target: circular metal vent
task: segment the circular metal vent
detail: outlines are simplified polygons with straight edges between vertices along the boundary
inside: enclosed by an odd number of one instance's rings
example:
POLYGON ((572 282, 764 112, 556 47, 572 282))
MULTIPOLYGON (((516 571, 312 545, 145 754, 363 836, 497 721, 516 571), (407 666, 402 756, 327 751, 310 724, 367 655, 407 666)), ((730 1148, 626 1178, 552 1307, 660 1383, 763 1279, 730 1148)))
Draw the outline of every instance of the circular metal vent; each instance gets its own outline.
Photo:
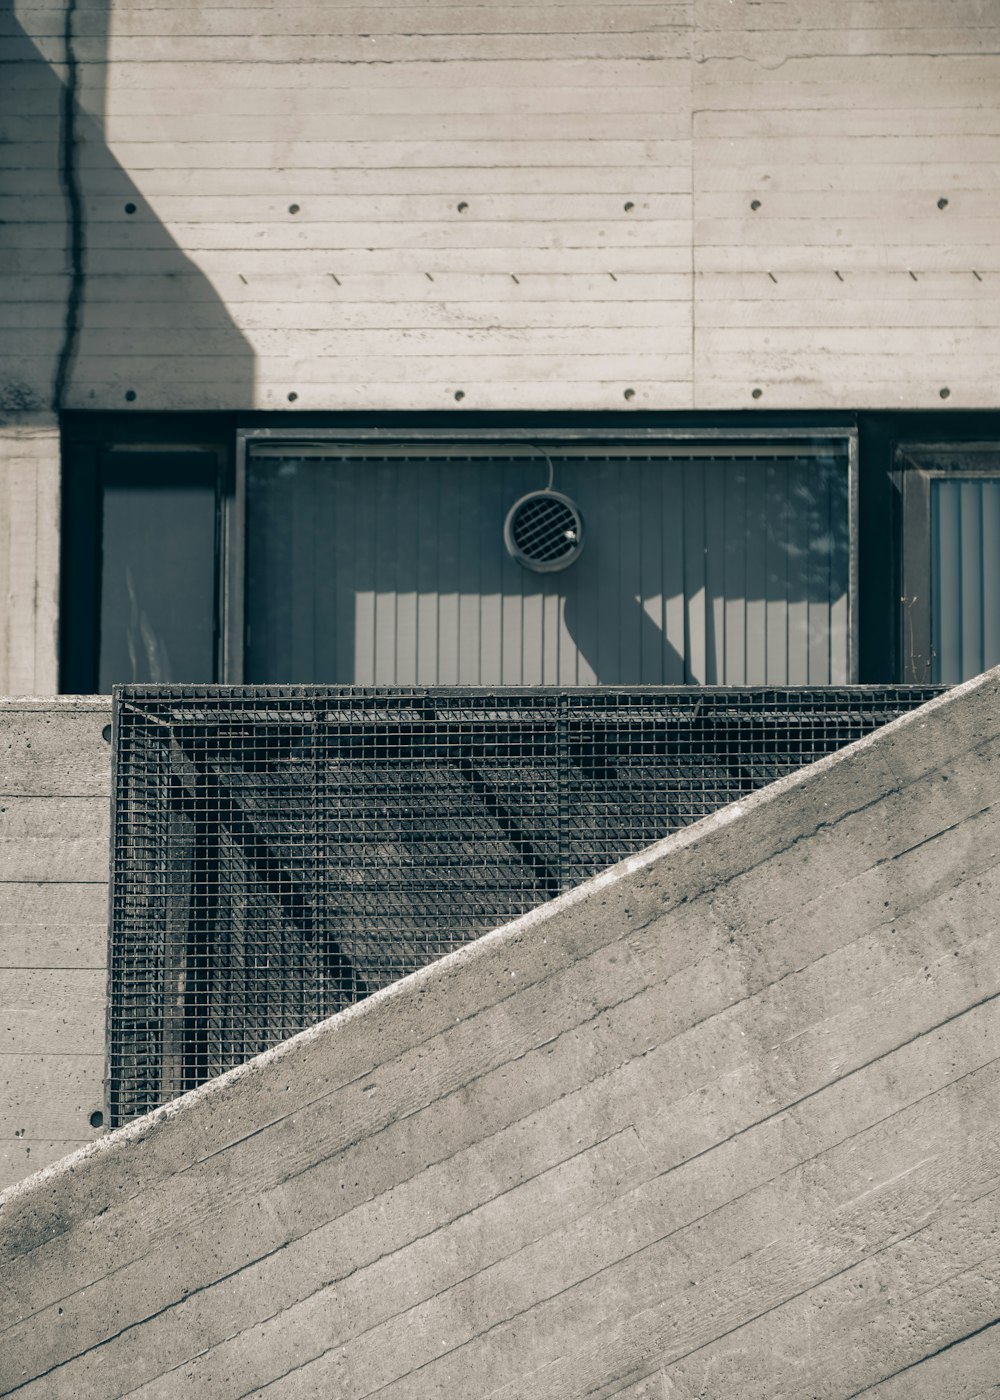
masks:
POLYGON ((566 496, 550 490, 530 492, 516 501, 507 514, 504 526, 504 539, 507 550, 518 563, 535 572, 553 572, 566 568, 579 557, 583 546, 583 520, 578 507, 566 496))

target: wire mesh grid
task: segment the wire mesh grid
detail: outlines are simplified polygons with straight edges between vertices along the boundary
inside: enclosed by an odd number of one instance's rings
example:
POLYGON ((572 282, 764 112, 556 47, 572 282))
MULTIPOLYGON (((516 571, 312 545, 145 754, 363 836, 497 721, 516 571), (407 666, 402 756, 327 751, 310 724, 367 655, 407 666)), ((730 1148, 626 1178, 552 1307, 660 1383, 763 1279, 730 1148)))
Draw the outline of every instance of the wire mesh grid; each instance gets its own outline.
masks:
POLYGON ((367 690, 317 687, 129 687, 116 690, 109 1032, 109 1113, 114 1125, 146 1112, 531 908, 661 837, 879 727, 939 692, 939 687, 857 687, 810 689, 367 690))

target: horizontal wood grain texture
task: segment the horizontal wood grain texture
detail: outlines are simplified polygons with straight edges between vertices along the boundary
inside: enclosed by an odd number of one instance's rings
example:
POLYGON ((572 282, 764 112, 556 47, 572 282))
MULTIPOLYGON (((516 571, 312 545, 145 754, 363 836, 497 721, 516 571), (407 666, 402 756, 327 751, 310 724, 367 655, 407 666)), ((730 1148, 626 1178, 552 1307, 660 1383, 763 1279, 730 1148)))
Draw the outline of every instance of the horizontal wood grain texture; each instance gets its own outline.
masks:
POLYGON ((835 343, 844 332, 852 335, 854 344, 863 343, 868 334, 907 328, 911 335, 914 329, 931 329, 947 341, 956 334, 963 340, 985 330, 995 340, 992 300, 988 292, 983 297, 954 300, 941 298, 915 303, 910 297, 873 299, 863 296, 863 278, 854 293, 834 301, 779 299, 761 302, 739 296, 742 280, 739 276, 726 277, 719 298, 703 301, 700 311, 702 334, 721 328, 754 326, 761 331, 777 328, 783 330, 814 327, 821 315, 826 322, 822 334, 822 344, 835 343))
MULTIPOLYGON (((213 92, 206 92, 197 69, 180 76, 184 81, 165 82, 158 70, 148 73, 145 86, 114 87, 109 94, 107 119, 124 124, 130 117, 154 119, 211 115, 223 119, 240 116, 282 118, 292 123, 318 116, 342 120, 370 119, 372 135, 401 117, 411 117, 417 122, 466 118, 475 125, 511 122, 516 131, 520 118, 534 116, 547 128, 548 119, 579 118, 582 88, 587 90, 587 113, 598 128, 634 113, 641 124, 652 116, 663 119, 661 134, 668 135, 673 122, 688 116, 687 80, 680 68, 675 69, 675 83, 664 85, 634 85, 624 92, 618 84, 587 86, 585 74, 555 69, 549 64, 549 82, 517 88, 516 99, 492 69, 480 73, 476 87, 422 83, 405 69, 397 71, 394 84, 374 90, 334 84, 325 72, 326 81, 316 81, 312 70, 297 76, 273 74, 269 86, 254 88, 226 75, 226 82, 213 92)), ((45 94, 21 75, 17 109, 4 115, 9 120, 45 114, 45 94)), ((979 120, 990 123, 988 111, 979 120)), ((990 124, 977 128, 988 132, 990 124)))
MULTIPOLYGON (((586 328, 602 322, 607 313, 603 303, 614 300, 617 334, 663 331, 689 325, 689 306, 685 299, 652 301, 642 294, 669 293, 670 278, 575 278, 578 295, 551 306, 551 287, 546 279, 530 278, 515 283, 509 275, 477 290, 490 290, 497 299, 485 302, 462 299, 463 279, 446 275, 440 284, 416 277, 344 278, 334 285, 348 288, 345 300, 325 300, 333 285, 329 273, 326 278, 277 279, 255 282, 256 296, 246 296, 248 284, 242 284, 245 296, 240 316, 248 340, 258 333, 273 342, 279 330, 294 328, 306 337, 314 333, 381 332, 395 335, 446 328, 469 333, 504 332, 513 336, 519 330, 541 327, 551 332, 566 327, 586 328)), ((23 326, 25 340, 60 323, 61 307, 55 300, 10 312, 8 324, 23 326)), ((169 329, 174 322, 170 309, 157 302, 133 302, 145 325, 169 329)), ((91 318, 91 335, 117 330, 121 316, 113 304, 100 308, 91 318)), ((194 302, 185 310, 189 329, 209 334, 213 327, 212 310, 194 302)), ((921 309, 902 305, 899 315, 919 316, 921 309)), ((985 315, 990 297, 981 298, 985 315)), ((464 286, 471 287, 474 279, 465 279, 464 286)))
MULTIPOLYGON (((620 216, 620 209, 608 219, 508 220, 500 233, 493 221, 443 217, 431 221, 394 219, 365 222, 258 222, 253 225, 254 252, 247 254, 240 224, 199 223, 186 226, 185 246, 191 254, 222 252, 248 262, 251 268, 259 264, 263 254, 278 252, 293 265, 312 254, 350 256, 356 248, 370 252, 385 249, 432 250, 461 259, 466 251, 496 248, 499 241, 516 258, 523 248, 547 247, 597 251, 646 248, 680 248, 687 259, 688 221, 681 219, 626 219, 620 216)), ((120 253, 127 264, 137 257, 152 263, 158 251, 169 245, 157 229, 110 224, 102 237, 104 256, 120 253)), ((49 226, 41 224, 33 252, 43 256, 48 245, 49 226)), ((9 247, 16 240, 6 235, 0 237, 0 249, 9 247)))
POLYGON ((989 226, 1000 162, 995 51, 981 7, 969 0, 928 15, 925 6, 820 6, 718 5, 706 0, 694 45, 701 58, 695 73, 693 246, 695 267, 694 354, 695 403, 704 409, 755 403, 772 408, 811 407, 825 401, 862 408, 968 406, 989 403, 991 295, 979 296, 996 260, 989 226))
MULTIPOLYGON (((518 36, 547 33, 576 34, 588 29, 602 33, 612 26, 620 32, 654 32, 686 27, 688 4, 655 6, 597 4, 553 5, 542 7, 446 4, 330 5, 321 8, 315 4, 284 4, 279 11, 272 6, 218 6, 210 4, 169 9, 162 5, 131 6, 116 17, 115 34, 124 37, 178 37, 314 36, 320 24, 327 34, 353 38, 360 32, 371 35, 425 34, 429 36, 472 34, 492 36, 508 33, 518 36)), ((31 7, 33 34, 60 34, 60 7, 31 7)), ((101 37, 104 33, 101 9, 81 7, 76 32, 82 37, 101 37)))
MULTIPOLYGON (((838 131, 846 138, 878 138, 910 136, 995 136, 1000 122, 1000 112, 993 106, 969 101, 938 107, 921 100, 921 93, 915 90, 907 100, 891 105, 875 105, 853 108, 818 102, 804 109, 776 108, 744 111, 740 134, 757 138, 809 138, 834 136, 838 131)), ((698 131, 706 138, 717 138, 732 134, 734 115, 724 108, 700 110, 697 114, 698 131)), ((845 179, 851 179, 852 169, 850 164, 841 168, 845 179)))
MULTIPOLYGON (((110 47, 112 61, 127 65, 175 67, 187 64, 289 62, 320 65, 328 63, 348 64, 453 62, 462 65, 479 62, 511 62, 525 57, 533 62, 598 59, 612 61, 672 59, 685 54, 690 43, 686 31, 660 29, 647 25, 637 31, 620 30, 616 25, 605 25, 591 31, 574 28, 572 32, 530 31, 526 33, 462 34, 330 34, 315 21, 310 34, 148 35, 113 34, 110 47)), ((100 62, 106 49, 104 39, 79 38, 76 48, 82 62, 100 62)))
POLYGON ((34 948, 36 958, 42 953, 47 936, 51 937, 53 946, 61 949, 74 946, 80 941, 79 965, 61 952, 49 962, 41 960, 40 966, 60 966, 77 965, 91 967, 103 965, 107 918, 107 881, 43 881, 0 882, 0 924, 4 929, 4 966, 23 966, 29 961, 29 945, 34 948), (37 931, 42 928, 52 931, 50 936, 37 931))
MULTIPOLYGON (((993 224, 1000 177, 999 26, 981 0, 832 0, 832 4, 697 0, 674 3, 385 3, 133 4, 115 11, 80 0, 72 27, 81 106, 75 151, 87 235, 82 326, 67 401, 75 408, 150 408, 286 408, 296 408, 437 409, 468 381, 466 409, 743 408, 754 385, 767 408, 924 407, 945 386, 950 407, 994 405, 994 371, 988 359, 956 357, 954 332, 990 333, 1000 317, 987 280, 1000 274, 993 224), (816 330, 812 361, 762 342, 776 298, 800 307, 776 326, 816 330), (472 305, 498 303, 498 288, 532 280, 535 317, 482 319, 472 305), (840 282, 900 277, 883 295, 906 305, 895 320, 858 292, 853 321, 840 282), (414 321, 409 309, 445 277, 469 314, 414 321), (592 295, 576 310, 586 280, 640 278, 643 319, 611 295, 592 295), (354 341, 316 338, 325 329, 400 331, 398 345, 363 352, 354 341), (923 283, 954 277, 976 281, 969 294, 934 292, 923 283), (429 374, 422 329, 435 329, 440 370, 429 374), (303 303, 332 312, 319 326, 295 320, 303 303), (560 331, 585 328, 576 352, 563 353, 560 331), (744 328, 720 360, 716 330, 744 328), (733 297, 732 320, 720 324, 717 304, 733 297), (884 326, 901 334, 884 344, 874 333, 884 326)), ((30 0, 0 22, 12 45, 0 131, 4 192, 0 237, 13 288, 0 359, 34 403, 51 390, 68 287, 58 96, 65 70, 63 5, 30 0)))
POLYGON ((0 797, 96 797, 109 800, 111 787, 111 748, 103 733, 110 720, 109 708, 103 704, 98 708, 78 708, 65 701, 60 707, 20 709, 15 702, 0 703, 0 797))
MULTIPOLYGON (((172 277, 172 287, 185 306, 185 325, 190 310, 193 327, 215 327, 216 286, 227 301, 268 306, 263 325, 281 325, 281 316, 303 317, 303 329, 313 328, 317 317, 326 325, 343 307, 379 303, 382 326, 388 324, 395 307, 408 303, 445 303, 457 317, 483 296, 518 307, 524 301, 537 304, 533 314, 544 319, 547 303, 557 303, 563 315, 578 317, 580 305, 592 301, 639 301, 655 310, 661 304, 670 308, 666 314, 689 317, 689 279, 686 273, 644 274, 619 271, 592 273, 500 272, 481 274, 445 271, 425 272, 347 273, 342 270, 309 274, 261 274, 252 278, 235 271, 218 273, 211 286, 194 273, 172 277)), ((161 284, 148 278, 109 274, 88 279, 97 303, 89 318, 98 327, 121 325, 122 304, 139 307, 145 319, 156 306, 159 326, 174 324, 166 299, 156 299, 161 284)), ((18 280, 31 288, 35 306, 47 308, 35 326, 53 325, 51 307, 59 307, 60 283, 41 275, 18 280)), ((21 308, 7 308, 11 325, 23 324, 21 308)))
MULTIPOLYGON (((99 971, 103 976, 106 959, 107 927, 107 889, 102 885, 83 885, 66 883, 55 886, 26 886, 29 892, 44 890, 63 906, 58 912, 73 916, 71 922, 59 923, 31 919, 29 915, 40 911, 31 908, 32 900, 25 897, 19 904, 18 917, 13 917, 9 908, 4 911, 4 921, 0 923, 0 971, 36 969, 60 972, 74 970, 99 971), (84 909, 89 900, 94 903, 96 913, 103 915, 88 922, 84 909)), ((6 884, 0 892, 0 905, 6 905, 17 885, 6 884)))
MULTIPOLYGON (((480 326, 457 327, 453 321, 439 326, 350 328, 329 317, 327 329, 299 330, 298 356, 292 363, 285 360, 288 338, 286 330, 266 328, 247 333, 259 360, 278 366, 286 364, 306 381, 316 378, 341 377, 342 371, 319 370, 323 360, 338 360, 346 368, 349 359, 358 364, 377 356, 386 364, 398 359, 405 378, 419 379, 425 376, 424 360, 430 360, 432 378, 443 363, 450 373, 458 373, 479 351, 488 350, 491 362, 517 357, 520 370, 529 375, 540 366, 540 357, 566 355, 579 345, 579 327, 591 325, 600 317, 589 318, 579 309, 569 327, 539 327, 530 323, 505 327, 502 317, 480 326)), ((641 368, 648 356, 685 353, 684 337, 690 330, 683 323, 676 329, 672 345, 663 327, 629 325, 606 333, 606 347, 598 353, 610 366, 620 357, 641 368)), ((142 357, 146 346, 141 334, 95 330, 89 341, 104 356, 142 357)), ((188 357, 196 368, 203 361, 212 362, 219 340, 207 329, 186 343, 196 352, 188 357)), ((987 332, 962 331, 962 346, 973 350, 987 332)), ((26 332, 24 339, 30 347, 33 337, 26 332)))
POLYGON ((706 30, 812 31, 866 29, 888 25, 897 33, 932 28, 946 17, 954 25, 969 28, 982 21, 985 7, 977 0, 956 0, 944 7, 932 0, 828 0, 804 0, 792 7, 781 0, 699 0, 699 20, 706 30))
MULTIPOLYGON (((497 238, 494 246, 458 250, 443 248, 355 248, 323 250, 218 250, 199 254, 198 264, 210 279, 225 272, 248 278, 257 275, 371 273, 413 272, 425 276, 452 272, 486 274, 501 272, 508 276, 536 273, 550 274, 637 273, 641 275, 670 273, 684 275, 691 260, 687 247, 653 248, 620 247, 605 249, 581 247, 503 247, 497 238)), ((150 250, 94 249, 88 258, 98 276, 113 277, 117 268, 126 277, 145 277, 147 283, 165 296, 177 273, 177 257, 172 249, 150 250)), ((48 249, 27 249, 10 253, 7 259, 12 271, 43 277, 52 264, 48 249)), ((234 327, 219 315, 219 331, 229 330, 234 350, 239 346, 234 327)), ((968 267, 969 251, 955 250, 954 257, 968 267)), ((984 256, 979 259, 988 267, 995 267, 997 262, 984 256)))
MULTIPOLYGON (((313 168, 305 185, 311 195, 378 195, 409 194, 447 197, 444 207, 450 212, 459 195, 490 194, 592 195, 596 187, 603 193, 598 197, 652 193, 684 193, 691 190, 690 166, 678 166, 666 171, 653 167, 523 165, 494 168, 468 164, 446 167, 351 169, 313 168)), ((120 173, 113 169, 89 171, 86 186, 89 206, 99 205, 115 219, 124 216, 124 204, 147 198, 154 211, 161 196, 203 197, 237 196, 252 203, 265 194, 300 203, 305 176, 284 168, 186 169, 163 166, 142 173, 142 195, 137 190, 123 191, 120 173)), ((29 160, 20 168, 4 171, 3 193, 47 197, 54 209, 51 181, 29 160)))
MULTIPOLYGON (((689 143, 683 139, 648 142, 641 140, 553 140, 532 142, 484 137, 465 140, 396 142, 319 140, 295 142, 291 161, 303 182, 309 179, 308 171, 334 168, 375 170, 399 167, 446 170, 452 167, 492 165, 498 167, 530 165, 563 167, 611 165, 642 168, 656 162, 665 167, 686 163, 689 143)), ((143 169, 188 168, 193 164, 203 170, 272 168, 288 157, 285 142, 275 139, 257 142, 204 140, 200 143, 119 142, 114 151, 117 161, 140 181, 143 169)), ((36 159, 51 162, 58 152, 55 146, 38 149, 31 143, 0 150, 0 169, 31 167, 36 159)), ((106 152, 84 152, 80 167, 84 174, 92 167, 107 168, 106 152)))
MULTIPOLYGON (((55 420, 15 414, 0 420, 0 694, 54 693, 57 687, 57 637, 59 526, 59 436, 55 420)), ((24 360, 11 362, 8 374, 0 380, 0 397, 16 398, 21 391, 24 360)))
MULTIPOLYGON (((627 201, 619 191, 599 196, 581 194, 537 195, 500 193, 483 195, 462 209, 447 195, 373 195, 360 200, 356 194, 337 196, 313 195, 293 212, 279 195, 263 198, 248 195, 160 196, 156 203, 156 214, 184 223, 194 237, 228 232, 235 239, 241 226, 251 225, 262 234, 283 229, 291 239, 315 238, 320 229, 329 228, 331 238, 341 225, 356 225, 362 215, 374 223, 394 224, 406 221, 485 226, 498 222, 544 224, 565 219, 573 223, 603 220, 623 225, 688 219, 692 202, 687 193, 645 194, 627 201)), ((118 227, 121 236, 144 246, 156 246, 156 224, 151 225, 152 211, 137 220, 126 216, 122 207, 104 199, 90 199, 86 207, 88 222, 118 227)), ((26 222, 38 223, 40 232, 56 214, 54 200, 28 197, 0 201, 0 211, 7 223, 15 212, 26 222)))
POLYGON ((63 1053, 57 1048, 53 1053, 26 1052, 0 1055, 0 1107, 6 1129, 3 1141, 8 1148, 26 1141, 64 1142, 63 1156, 75 1150, 75 1144, 82 1140, 93 1141, 97 1135, 89 1123, 89 1114, 103 1108, 104 1051, 92 1053, 63 1053))
POLYGON ((829 272, 852 273, 896 272, 905 274, 914 282, 924 276, 938 276, 945 272, 956 272, 975 277, 976 272, 997 272, 1000 268, 996 247, 989 244, 958 244, 942 241, 938 244, 882 244, 875 242, 850 246, 799 245, 793 243, 765 246, 718 246, 695 249, 697 272, 762 272, 776 278, 782 273, 803 272, 820 276, 829 272))
POLYGON ((97 1135, 89 1115, 103 1109, 103 1097, 111 751, 102 733, 111 718, 108 700, 0 701, 0 1183, 9 1184, 74 1150, 97 1135))
POLYGON ((0 968, 0 1055, 49 1054, 55 1044, 63 1054, 103 1056, 106 1001, 106 975, 103 967, 91 968, 0 968))
MULTIPOLYGON (((981 10, 984 22, 974 25, 958 23, 947 25, 950 7, 942 6, 933 22, 917 27, 893 23, 894 15, 885 13, 883 25, 864 22, 864 11, 858 19, 835 25, 804 24, 797 28, 782 26, 781 52, 791 57, 811 57, 862 54, 872 54, 897 57, 992 56, 997 52, 1000 28, 989 20, 996 16, 981 10)), ((772 63, 775 46, 773 29, 746 27, 711 30, 703 25, 697 35, 697 55, 703 60, 715 57, 748 59, 763 64, 772 63)), ((754 8, 742 7, 744 16, 751 20, 754 8)))
POLYGON ((0 817, 0 880, 16 882, 53 880, 56 870, 67 881, 101 881, 107 879, 109 820, 108 799, 85 797, 42 797, 16 796, 6 799, 0 817))
MULTIPOLYGON (((74 17, 74 54, 85 99, 107 62, 106 125, 100 130, 83 115, 76 154, 87 230, 86 295, 69 402, 90 407, 134 402, 147 407, 287 407, 289 392, 315 407, 457 407, 460 390, 468 407, 686 407, 691 400, 690 183, 691 5, 395 5, 318 7, 293 1, 279 12, 264 6, 138 6, 116 15, 107 33, 99 6, 80 3, 74 17), (451 278, 453 298, 496 305, 496 312, 414 319, 366 308, 426 300, 437 275, 451 278), (645 311, 622 310, 602 286, 580 311, 581 290, 635 274, 645 311), (287 312, 286 301, 350 309, 312 328, 332 333, 319 339, 287 312), (535 313, 506 320, 498 301, 530 277, 535 313), (252 278, 278 280, 262 297, 245 325, 235 307, 252 278), (342 328, 365 338, 348 345, 342 328)), ((59 326, 47 309, 64 299, 65 213, 62 188, 44 173, 58 163, 62 132, 52 117, 50 67, 64 32, 61 6, 27 4, 17 16, 44 61, 12 64, 2 152, 13 216, 0 235, 22 297, 10 320, 17 356, 52 368, 59 326)))
POLYGON ((1000 1304, 996 1212, 1000 1186, 1000 980, 992 908, 1000 895, 995 784, 1000 676, 994 671, 849 750, 717 817, 193 1095, 0 1203, 0 1294, 6 1319, 0 1381, 31 1400, 264 1396, 295 1400, 320 1393, 419 1400, 477 1393, 503 1400, 569 1400, 584 1394, 640 1400, 830 1396, 975 1395, 997 1354, 990 1330, 1000 1304))

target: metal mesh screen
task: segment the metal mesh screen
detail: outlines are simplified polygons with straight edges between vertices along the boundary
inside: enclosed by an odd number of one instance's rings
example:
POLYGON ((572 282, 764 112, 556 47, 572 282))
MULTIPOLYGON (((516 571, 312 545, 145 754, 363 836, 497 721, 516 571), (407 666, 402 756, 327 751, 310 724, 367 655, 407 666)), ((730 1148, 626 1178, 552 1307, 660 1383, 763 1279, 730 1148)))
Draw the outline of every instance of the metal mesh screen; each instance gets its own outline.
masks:
POLYGON ((808 690, 593 689, 566 691, 359 690, 317 687, 134 687, 116 690, 110 1022, 109 1111, 114 1126, 159 1105, 560 892, 630 853, 874 729, 937 693, 937 687, 855 687, 808 690))

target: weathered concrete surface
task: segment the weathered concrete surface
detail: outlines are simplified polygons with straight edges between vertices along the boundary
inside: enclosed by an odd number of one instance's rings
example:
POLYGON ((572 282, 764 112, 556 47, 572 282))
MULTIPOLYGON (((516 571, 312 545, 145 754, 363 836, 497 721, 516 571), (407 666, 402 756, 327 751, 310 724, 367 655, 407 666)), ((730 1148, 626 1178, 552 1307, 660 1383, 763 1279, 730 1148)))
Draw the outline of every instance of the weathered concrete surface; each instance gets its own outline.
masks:
POLYGON ((0 197, 0 248, 17 275, 5 284, 9 330, 0 332, 0 404, 114 410, 452 411, 937 408, 996 407, 997 333, 995 198, 1000 32, 993 0, 682 0, 551 3, 230 3, 19 0, 2 6, 0 104, 6 170, 0 197))
POLYGON ((174 1397, 379 1400, 564 1400, 581 1395, 636 1400, 967 1397, 986 1394, 1000 1374, 1000 1113, 1000 863, 1000 672, 990 673, 856 745, 656 846, 562 898, 15 1188, 0 1200, 0 1390, 31 1400, 170 1400, 174 1397))
POLYGON ((57 632, 59 568, 60 430, 54 414, 0 414, 0 694, 34 695, 50 693, 57 689, 57 632))
POLYGON ((110 746, 102 734, 112 715, 107 697, 0 701, 0 1187, 12 1183, 96 1137, 90 1115, 103 1110, 110 779, 110 746))

